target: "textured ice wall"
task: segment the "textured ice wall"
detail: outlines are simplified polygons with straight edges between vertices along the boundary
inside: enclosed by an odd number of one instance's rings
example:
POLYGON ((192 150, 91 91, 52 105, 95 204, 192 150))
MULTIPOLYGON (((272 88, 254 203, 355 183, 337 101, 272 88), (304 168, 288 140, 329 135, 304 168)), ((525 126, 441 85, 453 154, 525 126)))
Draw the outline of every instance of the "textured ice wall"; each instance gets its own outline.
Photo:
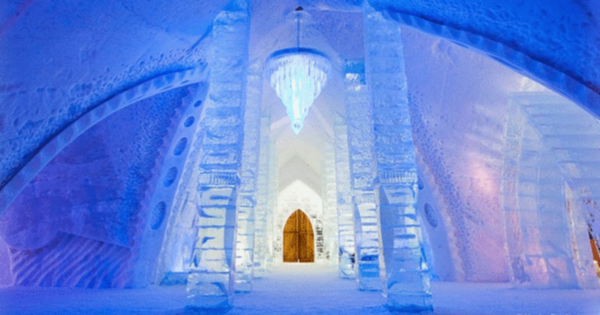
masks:
POLYGON ((103 100, 135 84, 158 75, 196 66, 205 60, 205 46, 208 41, 201 40, 209 29, 214 17, 228 1, 219 1, 152 3, 144 1, 107 1, 100 3, 52 3, 25 1, 3 2, 0 12, 0 103, 0 189, 48 138, 103 100))
POLYGON ((440 204, 438 211, 440 218, 450 220, 445 222, 457 280, 484 281, 508 281, 508 275, 500 206, 500 184, 504 139, 504 122, 510 93, 519 91, 525 78, 493 60, 446 41, 406 28, 404 33, 407 76, 410 84, 411 114, 414 141, 420 157, 435 181, 431 188, 440 204))
POLYGON ((5 212, 0 223, 0 235, 11 249, 12 271, 17 285, 108 287, 120 287, 129 285, 131 264, 137 253, 137 247, 145 219, 147 198, 150 194, 173 129, 179 119, 178 110, 189 90, 185 87, 164 93, 121 110, 90 129, 68 146, 35 177, 5 212))

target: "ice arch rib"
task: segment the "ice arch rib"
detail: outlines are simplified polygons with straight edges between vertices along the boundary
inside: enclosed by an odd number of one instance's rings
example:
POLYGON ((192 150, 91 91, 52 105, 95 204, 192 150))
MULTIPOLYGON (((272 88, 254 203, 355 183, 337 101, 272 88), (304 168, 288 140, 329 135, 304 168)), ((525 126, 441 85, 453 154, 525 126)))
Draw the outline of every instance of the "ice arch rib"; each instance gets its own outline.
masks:
POLYGON ((573 0, 557 0, 541 2, 504 1, 488 0, 474 4, 468 1, 455 0, 441 1, 432 0, 410 1, 370 0, 369 3, 387 17, 400 23, 446 39, 484 54, 512 68, 522 74, 542 82, 547 86, 571 99, 596 116, 600 116, 600 74, 597 70, 600 65, 600 36, 596 31, 600 26, 595 15, 600 12, 600 6, 591 4, 587 5, 573 0))
POLYGON ((73 141, 87 130, 112 114, 124 108, 142 100, 173 89, 193 84, 207 81, 208 72, 206 66, 163 75, 144 82, 120 93, 99 104, 66 127, 39 148, 29 161, 10 179, 0 191, 0 217, 10 204, 33 178, 58 154, 73 141))

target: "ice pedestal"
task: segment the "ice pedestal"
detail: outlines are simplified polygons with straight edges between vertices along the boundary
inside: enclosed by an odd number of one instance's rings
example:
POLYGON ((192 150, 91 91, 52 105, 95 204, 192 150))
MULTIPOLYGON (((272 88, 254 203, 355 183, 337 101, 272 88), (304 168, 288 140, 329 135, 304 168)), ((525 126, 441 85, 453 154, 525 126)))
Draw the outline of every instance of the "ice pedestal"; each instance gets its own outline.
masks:
POLYGON ((218 14, 214 21, 212 51, 209 59, 211 68, 209 97, 201 124, 203 138, 199 168, 198 183, 199 200, 197 206, 198 220, 195 227, 196 234, 187 285, 188 309, 225 309, 230 307, 234 293, 236 208, 240 179, 241 155, 243 143, 244 113, 246 91, 249 27, 249 7, 245 1, 232 1, 226 10, 218 14))
POLYGON ((355 228, 354 211, 352 203, 352 194, 350 180, 350 175, 348 145, 348 136, 347 127, 344 121, 341 117, 337 117, 334 124, 335 142, 335 167, 337 196, 338 230, 339 262, 339 273, 341 278, 355 278, 355 272, 354 267, 355 261, 355 228))
POLYGON ((377 181, 375 190, 378 195, 381 231, 382 275, 384 282, 384 293, 387 299, 386 306, 391 310, 405 312, 433 311, 430 283, 430 276, 422 245, 422 230, 415 208, 418 193, 415 153, 411 130, 401 31, 398 24, 384 19, 381 15, 367 8, 365 15, 366 81, 369 89, 374 121, 374 140, 377 181))
POLYGON ((368 91, 365 80, 365 67, 364 62, 346 62, 345 69, 346 116, 348 127, 348 146, 353 208, 355 213, 356 253, 356 273, 360 290, 378 291, 382 289, 379 268, 379 220, 376 206, 373 182, 374 176, 373 142, 374 138, 373 119, 372 109, 370 105, 368 91))

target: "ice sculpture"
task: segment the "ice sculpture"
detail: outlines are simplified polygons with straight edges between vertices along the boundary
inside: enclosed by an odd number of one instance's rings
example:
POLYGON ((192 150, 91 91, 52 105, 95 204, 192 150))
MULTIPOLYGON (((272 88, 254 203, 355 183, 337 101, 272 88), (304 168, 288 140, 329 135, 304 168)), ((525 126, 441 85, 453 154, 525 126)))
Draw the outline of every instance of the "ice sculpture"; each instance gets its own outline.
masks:
POLYGON ((593 189, 589 184, 597 181, 592 174, 596 174, 594 156, 600 138, 594 135, 600 132, 600 123, 580 108, 559 97, 544 93, 522 93, 514 97, 510 108, 506 131, 506 144, 502 195, 511 282, 518 286, 542 288, 597 288, 598 284, 589 247, 588 227, 584 217, 586 201, 594 200, 593 189))
POLYGON ((235 286, 236 292, 249 292, 252 290, 253 268, 254 234, 254 213, 256 205, 256 198, 259 152, 260 136, 261 108, 262 84, 262 70, 259 64, 253 64, 248 68, 247 91, 244 125, 244 141, 242 153, 241 183, 237 203, 237 227, 236 250, 236 267, 235 286))
POLYGON ((338 116, 334 124, 335 140, 335 165, 337 196, 338 222, 339 269, 340 277, 345 278, 355 278, 355 272, 354 267, 355 259, 355 248, 354 215, 352 205, 352 194, 350 180, 350 176, 348 148, 348 136, 347 127, 343 119, 338 116))
POLYGON ((433 310, 428 266, 423 253, 421 236, 422 228, 419 223, 415 207, 418 191, 414 144, 412 138, 401 32, 398 25, 367 8, 365 14, 366 79, 370 94, 370 100, 373 108, 375 156, 378 182, 375 189, 379 196, 380 226, 384 270, 385 274, 384 293, 387 298, 387 307, 392 310, 409 312, 428 311, 433 310))
POLYGON ((345 76, 346 112, 348 127, 348 144, 353 204, 354 214, 355 214, 356 256, 357 279, 361 290, 381 290, 381 285, 379 269, 379 221, 373 187, 374 172, 373 149, 373 118, 372 109, 369 105, 369 97, 365 79, 365 73, 364 62, 347 62, 345 66, 345 76))
POLYGON ((196 228, 197 233, 192 256, 192 262, 187 281, 188 309, 225 309, 231 306, 234 290, 235 250, 236 204, 239 185, 239 170, 241 166, 241 154, 243 142, 243 129, 248 59, 249 20, 249 4, 245 1, 232 1, 225 11, 216 16, 214 23, 212 51, 209 58, 211 69, 209 98, 202 123, 203 140, 199 167, 200 171, 198 183, 199 203, 197 207, 199 218, 196 228))

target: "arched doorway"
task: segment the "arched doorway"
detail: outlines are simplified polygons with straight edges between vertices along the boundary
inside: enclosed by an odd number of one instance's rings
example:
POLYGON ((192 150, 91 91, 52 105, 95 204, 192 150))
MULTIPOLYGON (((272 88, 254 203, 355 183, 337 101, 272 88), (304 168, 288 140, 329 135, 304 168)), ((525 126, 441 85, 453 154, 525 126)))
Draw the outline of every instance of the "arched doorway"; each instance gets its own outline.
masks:
POLYGON ((298 209, 290 216, 286 222, 283 233, 283 257, 284 262, 314 262, 314 234, 311 222, 306 214, 302 211, 298 209))

